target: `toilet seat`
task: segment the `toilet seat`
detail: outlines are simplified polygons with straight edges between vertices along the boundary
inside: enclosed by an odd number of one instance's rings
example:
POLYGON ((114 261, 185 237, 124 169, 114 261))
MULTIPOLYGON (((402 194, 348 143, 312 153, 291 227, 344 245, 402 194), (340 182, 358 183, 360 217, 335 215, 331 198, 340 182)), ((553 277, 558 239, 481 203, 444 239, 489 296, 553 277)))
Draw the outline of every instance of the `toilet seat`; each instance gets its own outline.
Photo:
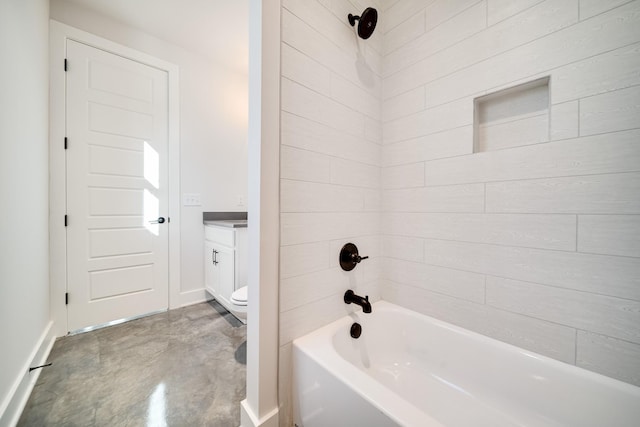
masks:
POLYGON ((246 306, 247 304, 247 293, 248 287, 244 286, 240 288, 233 292, 230 298, 230 302, 235 305, 242 306, 246 306))

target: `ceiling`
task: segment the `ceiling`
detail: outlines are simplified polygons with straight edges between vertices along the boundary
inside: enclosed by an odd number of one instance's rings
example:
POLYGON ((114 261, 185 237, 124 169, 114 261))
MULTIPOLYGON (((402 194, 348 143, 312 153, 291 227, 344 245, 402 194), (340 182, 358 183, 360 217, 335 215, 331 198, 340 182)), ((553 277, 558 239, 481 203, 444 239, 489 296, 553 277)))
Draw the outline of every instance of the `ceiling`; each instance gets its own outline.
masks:
POLYGON ((248 0, 65 0, 106 16, 112 19, 136 28, 154 36, 215 60, 224 63, 232 69, 246 73, 248 65, 248 25, 249 11, 248 0))

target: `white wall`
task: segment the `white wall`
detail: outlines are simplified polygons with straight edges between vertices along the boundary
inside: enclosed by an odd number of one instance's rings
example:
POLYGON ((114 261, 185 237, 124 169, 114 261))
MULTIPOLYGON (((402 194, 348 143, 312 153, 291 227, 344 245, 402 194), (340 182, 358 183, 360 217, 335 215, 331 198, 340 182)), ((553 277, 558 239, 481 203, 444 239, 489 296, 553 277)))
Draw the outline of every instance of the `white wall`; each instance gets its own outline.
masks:
POLYGON ((0 70, 0 239, 0 340, 2 347, 0 358, 0 423, 4 425, 3 413, 12 389, 27 371, 26 363, 30 362, 49 321, 48 236, 48 1, 3 0, 0 4, 0 53, 4 63, 0 70))
POLYGON ((361 5, 345 1, 338 2, 298 0, 284 0, 282 12, 281 150, 280 355, 280 377, 281 425, 291 426, 291 412, 289 406, 291 341, 354 310, 353 306, 346 306, 342 300, 345 290, 351 289, 374 300, 378 299, 380 241, 379 237, 380 203, 380 153, 381 147, 380 106, 380 39, 375 35, 366 42, 358 38, 346 19, 348 12, 358 13, 364 9, 361 5), (351 272, 341 271, 338 262, 339 249, 347 242, 356 243, 361 254, 371 256, 351 272))
POLYGON ((185 48, 164 41, 101 15, 62 0, 51 0, 51 18, 175 64, 179 66, 180 88, 180 143, 181 193, 200 193, 202 200, 202 207, 181 207, 181 305, 205 299, 202 249, 203 245, 202 211, 246 211, 246 206, 238 206, 238 195, 247 202, 247 75, 230 69, 222 62, 214 62, 185 48))
POLYGON ((382 157, 384 276, 382 298, 559 360, 640 385, 640 87, 640 2, 573 0, 456 0, 390 2, 384 12, 383 59, 383 142, 382 157), (499 143, 513 148, 473 154, 473 98, 543 76, 550 76, 550 129, 545 137, 517 147, 527 135, 521 132, 500 132, 499 143))

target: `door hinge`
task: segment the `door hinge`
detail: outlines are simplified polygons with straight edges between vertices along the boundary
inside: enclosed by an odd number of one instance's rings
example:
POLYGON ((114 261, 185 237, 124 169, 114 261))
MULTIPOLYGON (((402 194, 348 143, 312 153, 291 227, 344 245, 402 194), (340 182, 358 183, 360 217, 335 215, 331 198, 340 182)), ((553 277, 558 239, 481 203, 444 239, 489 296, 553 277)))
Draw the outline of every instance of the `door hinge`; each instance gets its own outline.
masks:
POLYGON ((68 65, 66 57, 64 60, 64 71, 66 72, 68 69, 68 65))
POLYGON ((65 305, 68 305, 69 297, 69 295, 67 291, 65 294, 65 305))
POLYGON ((65 213, 64 220, 64 226, 67 227, 68 225, 68 217, 65 213))
POLYGON ((68 147, 68 138, 66 137, 64 137, 64 149, 66 150, 68 147))

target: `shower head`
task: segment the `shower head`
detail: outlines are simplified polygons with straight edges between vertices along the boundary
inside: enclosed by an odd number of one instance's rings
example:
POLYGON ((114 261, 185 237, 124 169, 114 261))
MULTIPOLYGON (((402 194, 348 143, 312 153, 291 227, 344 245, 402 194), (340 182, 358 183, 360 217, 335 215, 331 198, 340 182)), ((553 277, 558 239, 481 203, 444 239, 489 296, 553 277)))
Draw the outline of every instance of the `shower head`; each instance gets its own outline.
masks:
POLYGON ((372 34, 375 29, 377 22, 378 14, 375 8, 368 7, 362 12, 361 16, 355 16, 351 14, 348 15, 348 19, 351 26, 355 26, 356 20, 359 20, 357 31, 359 36, 363 39, 368 39, 372 34))

